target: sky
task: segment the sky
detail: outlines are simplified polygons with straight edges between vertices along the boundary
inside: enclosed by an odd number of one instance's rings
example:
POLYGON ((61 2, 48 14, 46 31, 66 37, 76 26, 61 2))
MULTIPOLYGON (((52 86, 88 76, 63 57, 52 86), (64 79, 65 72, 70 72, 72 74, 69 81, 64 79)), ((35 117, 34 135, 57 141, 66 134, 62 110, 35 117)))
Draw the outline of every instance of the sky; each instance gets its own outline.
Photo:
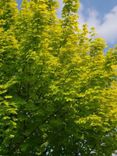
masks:
MULTIPOLYGON (((80 4, 79 15, 79 22, 81 25, 87 23, 89 27, 95 27, 97 34, 97 36, 102 37, 104 38, 109 45, 112 45, 117 44, 117 0, 80 0, 80 4)), ((59 0, 60 6, 58 13, 59 17, 60 16, 63 5, 62 0, 59 0)), ((17 1, 20 5, 21 1, 21 0, 17 0, 17 1)))
POLYGON ((103 37, 110 45, 117 44, 117 0, 81 0, 81 4, 79 12, 79 22, 83 24, 84 23, 86 23, 90 26, 88 27, 92 27, 92 26, 96 28, 96 32, 98 33, 99 37, 103 37))

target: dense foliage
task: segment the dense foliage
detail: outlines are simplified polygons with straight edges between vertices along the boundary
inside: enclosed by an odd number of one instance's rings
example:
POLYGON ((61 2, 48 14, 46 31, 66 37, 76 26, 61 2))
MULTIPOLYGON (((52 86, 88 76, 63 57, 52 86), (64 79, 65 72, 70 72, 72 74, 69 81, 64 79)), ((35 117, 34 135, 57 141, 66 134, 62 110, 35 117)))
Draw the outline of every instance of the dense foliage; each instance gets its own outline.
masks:
POLYGON ((117 149, 117 48, 109 49, 105 54, 104 51, 106 45, 103 39, 95 37, 93 30, 89 31, 86 24, 80 30, 77 13, 79 6, 78 0, 64 0, 64 5, 61 18, 58 18, 57 13, 58 3, 54 0, 23 0, 20 11, 18 9, 15 0, 2 0, 0 3, 0 155, 3 156, 85 156, 111 156, 113 152, 117 149))

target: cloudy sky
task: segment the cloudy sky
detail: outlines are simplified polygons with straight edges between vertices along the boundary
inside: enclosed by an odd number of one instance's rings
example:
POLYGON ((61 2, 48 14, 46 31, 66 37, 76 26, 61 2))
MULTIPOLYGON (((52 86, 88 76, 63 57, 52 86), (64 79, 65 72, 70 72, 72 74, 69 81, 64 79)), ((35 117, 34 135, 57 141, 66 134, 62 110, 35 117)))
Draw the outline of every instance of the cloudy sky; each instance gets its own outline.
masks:
POLYGON ((108 43, 112 45, 117 43, 117 0, 81 0, 81 7, 79 11, 80 15, 80 17, 79 21, 82 23, 86 23, 90 26, 89 27, 93 26, 95 27, 97 32, 99 35, 100 36, 105 38, 108 43))
MULTIPOLYGON (((92 26, 96 28, 96 32, 97 32, 99 36, 105 38, 106 41, 111 45, 112 45, 117 43, 117 0, 80 0, 81 4, 79 11, 80 19, 79 17, 79 22, 82 24, 86 23, 90 26, 88 27, 92 27, 92 26)), ((60 17, 60 12, 62 8, 63 4, 62 5, 62 0, 59 0, 60 6, 59 15, 60 17)), ((17 0, 18 3, 21 3, 21 0, 17 0)))

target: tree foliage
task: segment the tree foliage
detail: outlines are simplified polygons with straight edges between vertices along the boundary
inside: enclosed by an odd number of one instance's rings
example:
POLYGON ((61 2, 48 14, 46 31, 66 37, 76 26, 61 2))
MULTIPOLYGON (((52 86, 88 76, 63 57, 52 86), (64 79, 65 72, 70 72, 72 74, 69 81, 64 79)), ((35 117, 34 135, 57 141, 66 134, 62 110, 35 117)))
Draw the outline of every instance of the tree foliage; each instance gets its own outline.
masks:
POLYGON ((79 0, 64 0, 64 5, 61 18, 58 18, 57 13, 58 3, 54 0, 23 0, 20 11, 18 9, 15 0, 5 0, 0 3, 0 53, 0 155, 16 156, 58 156, 69 156, 73 155, 82 156, 111 156, 113 152, 117 149, 117 63, 117 48, 109 49, 105 54, 104 51, 106 44, 102 38, 96 38, 94 34, 93 30, 89 31, 87 25, 83 25, 81 29, 78 22, 78 16, 79 0))

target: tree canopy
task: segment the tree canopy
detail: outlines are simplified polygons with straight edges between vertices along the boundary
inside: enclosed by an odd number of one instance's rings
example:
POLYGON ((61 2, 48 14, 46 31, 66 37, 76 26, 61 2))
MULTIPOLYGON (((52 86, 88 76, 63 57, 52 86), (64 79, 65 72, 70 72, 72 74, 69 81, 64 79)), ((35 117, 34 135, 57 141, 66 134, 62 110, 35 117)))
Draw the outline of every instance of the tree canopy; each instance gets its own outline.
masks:
POLYGON ((101 38, 96 37, 93 30, 89 30, 86 24, 81 27, 78 21, 78 9, 80 4, 78 0, 63 0, 64 6, 62 12, 62 17, 58 18, 57 14, 58 2, 55 0, 23 0, 20 10, 18 10, 17 3, 13 0, 5 0, 0 3, 0 155, 3 156, 59 156, 111 156, 117 149, 117 48, 112 48, 104 52, 106 45, 105 41, 101 38))

